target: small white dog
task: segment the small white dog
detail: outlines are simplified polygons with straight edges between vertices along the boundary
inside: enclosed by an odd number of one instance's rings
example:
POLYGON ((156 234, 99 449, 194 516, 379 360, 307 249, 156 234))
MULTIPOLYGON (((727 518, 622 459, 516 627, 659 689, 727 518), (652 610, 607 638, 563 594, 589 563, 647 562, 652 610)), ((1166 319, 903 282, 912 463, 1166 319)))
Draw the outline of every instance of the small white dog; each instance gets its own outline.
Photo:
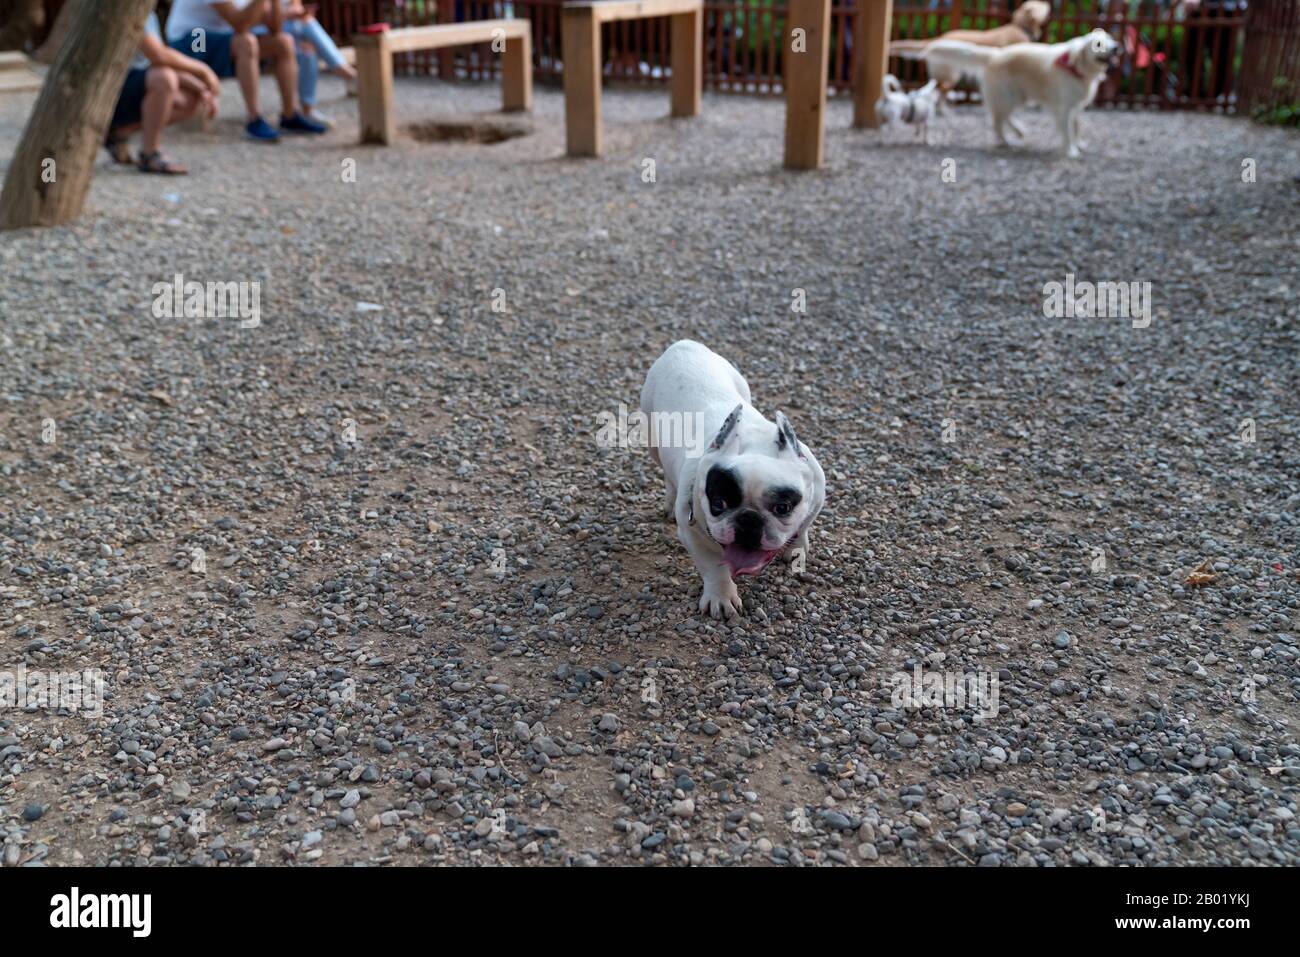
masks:
POLYGON ((922 87, 909 93, 904 92, 897 78, 890 74, 884 76, 882 97, 876 103, 876 113, 884 128, 892 128, 897 125, 914 125, 926 146, 930 145, 928 122, 936 114, 940 97, 937 79, 932 79, 922 87))
POLYGON ((1094 99, 1102 79, 1119 54, 1120 44, 1103 30, 1097 29, 1088 34, 1058 44, 1022 43, 1000 48, 993 48, 952 40, 934 40, 918 55, 929 64, 979 77, 983 97, 989 108, 998 144, 1008 146, 1004 129, 1009 126, 1020 138, 1024 134, 1011 118, 1013 112, 1027 103, 1039 103, 1053 116, 1061 136, 1063 152, 1070 158, 1077 158, 1082 148, 1079 138, 1079 115, 1094 99))
POLYGON ((700 438, 693 449, 684 441, 672 441, 673 429, 651 429, 651 456, 663 469, 666 482, 665 508, 676 520, 678 538, 687 549, 704 583, 698 609, 717 618, 739 614, 743 605, 732 576, 759 573, 791 544, 790 561, 806 561, 809 529, 825 500, 825 473, 809 449, 798 440, 787 418, 779 411, 773 424, 752 406, 748 384, 732 364, 696 341, 682 340, 671 345, 650 368, 641 395, 641 410, 651 423, 694 417, 702 424, 690 434, 713 438, 706 447, 700 438))

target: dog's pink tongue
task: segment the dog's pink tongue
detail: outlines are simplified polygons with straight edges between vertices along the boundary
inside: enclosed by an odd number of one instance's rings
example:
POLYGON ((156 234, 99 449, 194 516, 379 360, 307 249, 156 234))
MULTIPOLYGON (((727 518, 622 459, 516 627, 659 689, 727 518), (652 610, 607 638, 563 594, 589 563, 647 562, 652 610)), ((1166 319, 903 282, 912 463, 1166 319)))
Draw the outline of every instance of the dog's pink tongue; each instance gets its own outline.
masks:
POLYGON ((724 547, 724 560, 729 567, 733 575, 756 574, 762 570, 772 559, 777 551, 759 550, 751 550, 737 544, 733 543, 724 547))

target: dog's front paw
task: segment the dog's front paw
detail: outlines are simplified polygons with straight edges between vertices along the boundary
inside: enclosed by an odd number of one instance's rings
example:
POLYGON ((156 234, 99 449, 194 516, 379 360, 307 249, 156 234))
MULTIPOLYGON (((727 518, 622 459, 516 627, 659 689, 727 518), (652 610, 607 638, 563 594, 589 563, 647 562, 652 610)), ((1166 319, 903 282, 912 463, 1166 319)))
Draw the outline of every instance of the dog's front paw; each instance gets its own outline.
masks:
POLYGON ((728 579, 723 583, 716 584, 706 582, 699 603, 699 612, 708 614, 715 619, 734 617, 742 612, 743 605, 735 583, 728 579))

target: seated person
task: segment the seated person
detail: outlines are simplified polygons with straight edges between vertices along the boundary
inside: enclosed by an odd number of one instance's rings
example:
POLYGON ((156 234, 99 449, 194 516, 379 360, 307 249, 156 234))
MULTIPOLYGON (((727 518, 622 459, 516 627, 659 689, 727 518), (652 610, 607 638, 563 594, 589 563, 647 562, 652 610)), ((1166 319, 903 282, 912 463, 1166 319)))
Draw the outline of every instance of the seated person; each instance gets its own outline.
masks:
POLYGON ((169 124, 185 121, 201 107, 209 118, 215 117, 220 88, 216 75, 207 65, 164 46, 156 13, 150 13, 135 57, 130 66, 109 127, 106 145, 114 160, 120 163, 131 163, 127 140, 136 129, 142 131, 142 146, 138 161, 139 170, 148 173, 178 175, 187 173, 186 168, 165 158, 161 151, 162 130, 169 124))
MULTIPOLYGON (((315 110, 319 75, 319 62, 323 60, 329 70, 348 82, 356 79, 356 71, 344 58, 336 44, 314 16, 314 5, 304 6, 300 0, 281 0, 284 18, 283 29, 295 39, 299 80, 298 87, 299 95, 305 115, 327 125, 332 125, 332 121, 315 110)), ((267 31, 264 25, 254 29, 259 35, 267 31)))
POLYGON ((259 101, 260 64, 264 59, 271 62, 278 82, 282 105, 280 131, 319 134, 327 131, 327 127, 302 115, 297 100, 297 67, 293 37, 283 32, 273 32, 259 37, 252 32, 255 27, 266 20, 271 0, 174 0, 166 27, 167 42, 173 49, 202 60, 220 77, 237 76, 248 114, 247 135, 257 141, 276 142, 281 134, 262 117, 259 101))

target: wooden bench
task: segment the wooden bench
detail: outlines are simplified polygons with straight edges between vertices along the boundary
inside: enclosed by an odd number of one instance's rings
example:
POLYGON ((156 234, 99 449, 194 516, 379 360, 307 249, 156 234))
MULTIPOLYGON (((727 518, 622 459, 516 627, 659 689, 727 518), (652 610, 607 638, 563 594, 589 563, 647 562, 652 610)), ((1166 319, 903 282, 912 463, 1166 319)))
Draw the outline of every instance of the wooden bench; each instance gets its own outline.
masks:
POLYGON ((20 52, 2 52, 0 56, 0 93, 13 92, 23 92, 39 90, 43 84, 43 78, 31 69, 27 57, 20 52))
POLYGON ((601 25, 608 22, 667 16, 671 17, 671 115, 675 117, 694 117, 700 114, 703 73, 703 0, 585 0, 565 4, 563 8, 562 45, 565 103, 566 151, 569 156, 600 156, 602 152, 601 105, 602 58, 601 25))
POLYGON ((503 109, 507 111, 529 110, 532 104, 532 79, 531 24, 525 19, 497 19, 391 30, 375 34, 361 34, 354 37, 359 94, 360 138, 361 143, 391 144, 396 138, 393 86, 393 54, 487 42, 504 42, 502 66, 503 94, 503 109))

